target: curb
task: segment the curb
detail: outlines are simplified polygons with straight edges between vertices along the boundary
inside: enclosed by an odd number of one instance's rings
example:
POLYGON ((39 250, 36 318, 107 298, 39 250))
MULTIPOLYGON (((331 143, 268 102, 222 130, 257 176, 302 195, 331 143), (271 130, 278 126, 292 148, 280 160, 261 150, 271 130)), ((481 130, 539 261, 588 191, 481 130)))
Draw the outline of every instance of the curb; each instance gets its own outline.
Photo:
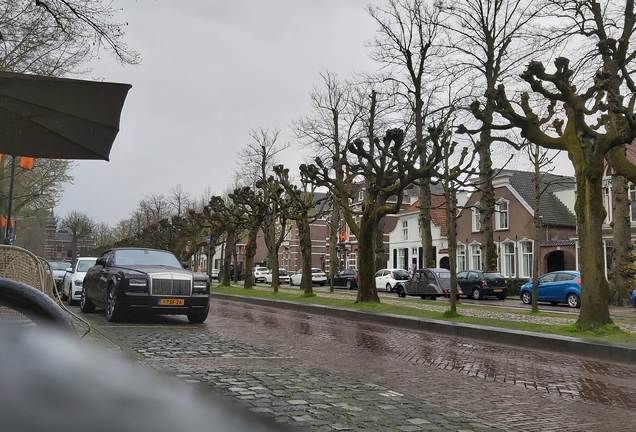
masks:
POLYGON ((589 341, 581 338, 507 329, 423 318, 409 317, 401 315, 377 313, 344 308, 319 305, 313 305, 283 300, 272 300, 236 295, 211 292, 210 297, 219 299, 246 303, 351 320, 390 324, 397 326, 459 337, 477 339, 498 343, 568 353, 582 356, 628 363, 636 363, 636 347, 605 342, 589 341))

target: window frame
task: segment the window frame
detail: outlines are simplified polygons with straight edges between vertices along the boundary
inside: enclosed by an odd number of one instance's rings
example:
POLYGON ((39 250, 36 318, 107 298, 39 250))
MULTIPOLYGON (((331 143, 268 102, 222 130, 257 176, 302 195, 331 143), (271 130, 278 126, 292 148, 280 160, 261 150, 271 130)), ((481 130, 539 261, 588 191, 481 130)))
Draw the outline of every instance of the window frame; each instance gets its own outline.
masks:
POLYGON ((509 201, 504 199, 500 199, 495 206, 496 215, 495 222, 495 230, 510 230, 509 215, 509 209, 510 211, 509 201), (505 204, 506 209, 503 212, 501 209, 501 204, 505 204), (505 222, 505 226, 502 225, 502 217, 505 222))

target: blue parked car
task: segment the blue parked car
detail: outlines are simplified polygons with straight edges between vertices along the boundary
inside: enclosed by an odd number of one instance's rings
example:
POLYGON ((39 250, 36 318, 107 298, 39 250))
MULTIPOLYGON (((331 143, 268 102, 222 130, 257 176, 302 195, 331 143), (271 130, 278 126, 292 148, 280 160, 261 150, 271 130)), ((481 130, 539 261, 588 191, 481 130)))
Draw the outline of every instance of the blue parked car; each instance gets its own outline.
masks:
MULTIPOLYGON (((561 303, 567 303, 569 307, 580 308, 581 284, 580 272, 576 271, 563 271, 558 271, 545 274, 539 277, 538 284, 538 301, 549 302, 554 305, 561 303)), ((531 281, 520 287, 520 299, 525 304, 530 304, 532 301, 532 283, 531 281)))
POLYGON ((635 289, 632 293, 630 300, 630 305, 636 308, 636 291, 635 289))

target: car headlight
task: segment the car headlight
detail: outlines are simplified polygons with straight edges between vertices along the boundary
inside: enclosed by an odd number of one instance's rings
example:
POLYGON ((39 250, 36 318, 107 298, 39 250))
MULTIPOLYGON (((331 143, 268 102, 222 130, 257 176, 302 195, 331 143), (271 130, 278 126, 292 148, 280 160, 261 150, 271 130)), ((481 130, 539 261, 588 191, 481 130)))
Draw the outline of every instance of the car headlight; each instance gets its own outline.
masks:
POLYGON ((194 281, 193 286, 196 288, 205 288, 207 286, 207 282, 205 281, 194 281))
POLYGON ((76 286, 81 287, 83 286, 83 280, 78 280, 80 279, 76 280, 72 283, 76 286))
POLYGON ((144 286, 144 288, 147 284, 147 280, 145 279, 135 278, 131 278, 133 279, 129 279, 129 286, 144 286))

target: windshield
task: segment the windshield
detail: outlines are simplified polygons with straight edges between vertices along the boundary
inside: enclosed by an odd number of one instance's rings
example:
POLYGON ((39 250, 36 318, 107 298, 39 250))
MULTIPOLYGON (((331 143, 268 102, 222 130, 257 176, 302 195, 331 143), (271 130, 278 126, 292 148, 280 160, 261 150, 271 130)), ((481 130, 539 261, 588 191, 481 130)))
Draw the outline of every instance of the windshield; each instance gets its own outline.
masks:
POLYGON ((483 274, 485 279, 491 280, 498 279, 505 279, 505 278, 501 273, 493 272, 484 272, 483 274))
POLYGON ((95 259, 91 259, 81 260, 78 261, 77 270, 75 271, 81 272, 85 272, 90 268, 95 265, 96 261, 96 257, 95 259))
POLYGON ((393 272, 395 276, 400 277, 408 277, 408 272, 405 270, 394 270, 393 272))
POLYGON ((115 251, 114 258, 114 263, 117 265, 159 265, 175 267, 181 267, 180 263, 172 253, 165 251, 138 249, 125 249, 115 251))
POLYGON ((440 279, 450 279, 451 275, 450 276, 450 272, 435 272, 435 275, 440 279))
POLYGON ((70 263, 64 262, 49 262, 50 265, 53 270, 64 270, 69 267, 70 267, 70 263))

